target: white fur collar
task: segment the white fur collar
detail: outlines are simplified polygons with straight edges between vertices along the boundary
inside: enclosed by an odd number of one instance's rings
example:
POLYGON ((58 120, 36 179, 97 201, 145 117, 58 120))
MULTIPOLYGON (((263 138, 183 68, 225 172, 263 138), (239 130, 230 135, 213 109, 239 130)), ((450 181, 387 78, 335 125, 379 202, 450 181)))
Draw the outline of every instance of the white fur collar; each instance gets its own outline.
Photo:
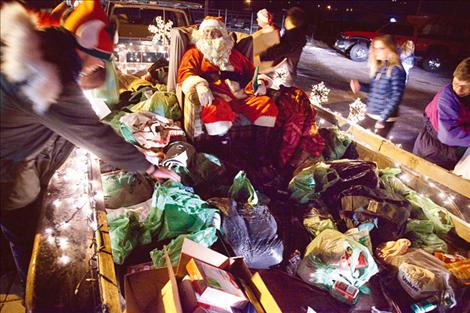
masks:
POLYGON ((43 60, 36 24, 33 17, 24 9, 26 8, 15 2, 2 5, 0 23, 1 38, 5 46, 2 46, 2 62, 1 66, 2 72, 10 82, 14 83, 27 81, 21 88, 21 92, 33 103, 33 107, 36 112, 41 113, 47 111, 51 104, 56 102, 62 90, 62 86, 59 77, 58 70, 55 65, 43 60))

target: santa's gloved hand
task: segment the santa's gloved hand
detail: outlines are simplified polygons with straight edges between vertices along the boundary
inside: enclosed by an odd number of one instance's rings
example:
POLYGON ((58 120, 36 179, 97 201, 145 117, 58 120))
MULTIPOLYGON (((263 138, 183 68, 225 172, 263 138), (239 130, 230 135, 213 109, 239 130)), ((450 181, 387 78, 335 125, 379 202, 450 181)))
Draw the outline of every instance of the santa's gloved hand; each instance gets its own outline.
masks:
POLYGON ((262 80, 258 80, 258 87, 256 91, 254 93, 255 96, 261 96, 266 95, 267 91, 267 88, 265 82, 262 80))
POLYGON ((202 84, 198 84, 196 87, 196 92, 197 92, 200 104, 204 107, 209 106, 211 105, 214 99, 214 97, 211 91, 206 85, 202 84))

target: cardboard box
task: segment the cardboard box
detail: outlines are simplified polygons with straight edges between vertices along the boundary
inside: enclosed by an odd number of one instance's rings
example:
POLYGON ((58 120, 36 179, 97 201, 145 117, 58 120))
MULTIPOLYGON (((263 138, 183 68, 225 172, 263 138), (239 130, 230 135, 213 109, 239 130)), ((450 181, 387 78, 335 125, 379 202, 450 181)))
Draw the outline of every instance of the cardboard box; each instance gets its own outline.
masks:
POLYGON ((195 259, 191 259, 186 266, 186 269, 197 292, 198 302, 204 304, 221 308, 231 307, 241 309, 243 309, 248 302, 248 300, 243 293, 239 286, 237 285, 236 280, 231 274, 223 270, 195 259))
POLYGON ((229 308, 222 308, 210 305, 199 303, 198 295, 189 276, 185 276, 182 281, 178 283, 180 297, 182 306, 184 312, 193 313, 241 313, 242 311, 237 309, 229 308))
POLYGON ((152 269, 145 271, 125 275, 125 294, 127 306, 127 313, 154 313, 167 312, 186 313, 182 308, 180 294, 178 288, 177 280, 181 282, 187 274, 186 265, 191 259, 194 258, 227 271, 233 275, 240 281, 242 289, 249 300, 257 312, 262 313, 268 312, 273 313, 282 312, 276 302, 258 273, 252 274, 241 257, 230 258, 198 244, 186 238, 183 243, 182 251, 175 275, 174 270, 168 257, 166 256, 167 264, 167 268, 152 269))

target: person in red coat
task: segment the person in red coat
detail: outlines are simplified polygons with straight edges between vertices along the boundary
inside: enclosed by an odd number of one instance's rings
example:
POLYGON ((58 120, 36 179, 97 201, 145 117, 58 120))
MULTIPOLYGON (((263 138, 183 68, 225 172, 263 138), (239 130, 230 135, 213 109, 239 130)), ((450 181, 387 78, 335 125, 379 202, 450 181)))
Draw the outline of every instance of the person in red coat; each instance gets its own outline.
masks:
POLYGON ((195 46, 190 48, 183 56, 178 72, 178 82, 181 86, 184 93, 197 92, 199 100, 202 106, 201 119, 205 126, 207 133, 212 136, 224 136, 231 127, 237 115, 241 114, 254 125, 265 127, 274 127, 278 113, 278 109, 272 99, 265 95, 270 80, 267 76, 261 75, 255 80, 255 88, 253 88, 252 80, 254 75, 254 67, 250 60, 234 48, 234 41, 229 35, 221 18, 213 17, 206 17, 197 30, 193 31, 192 38, 195 46))

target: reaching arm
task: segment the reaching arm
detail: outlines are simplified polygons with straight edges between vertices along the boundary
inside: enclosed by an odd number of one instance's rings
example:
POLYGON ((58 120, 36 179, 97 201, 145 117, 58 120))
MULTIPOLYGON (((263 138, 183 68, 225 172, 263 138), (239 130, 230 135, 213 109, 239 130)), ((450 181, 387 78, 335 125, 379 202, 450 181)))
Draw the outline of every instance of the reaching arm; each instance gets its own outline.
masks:
POLYGON ((54 103, 46 113, 37 116, 41 123, 56 133, 63 137, 77 146, 88 150, 104 160, 115 166, 129 171, 142 172, 146 171, 151 165, 139 151, 133 146, 126 142, 113 131, 111 127, 100 122, 88 101, 84 96, 78 86, 74 83, 65 87, 65 90, 56 103, 54 103))

